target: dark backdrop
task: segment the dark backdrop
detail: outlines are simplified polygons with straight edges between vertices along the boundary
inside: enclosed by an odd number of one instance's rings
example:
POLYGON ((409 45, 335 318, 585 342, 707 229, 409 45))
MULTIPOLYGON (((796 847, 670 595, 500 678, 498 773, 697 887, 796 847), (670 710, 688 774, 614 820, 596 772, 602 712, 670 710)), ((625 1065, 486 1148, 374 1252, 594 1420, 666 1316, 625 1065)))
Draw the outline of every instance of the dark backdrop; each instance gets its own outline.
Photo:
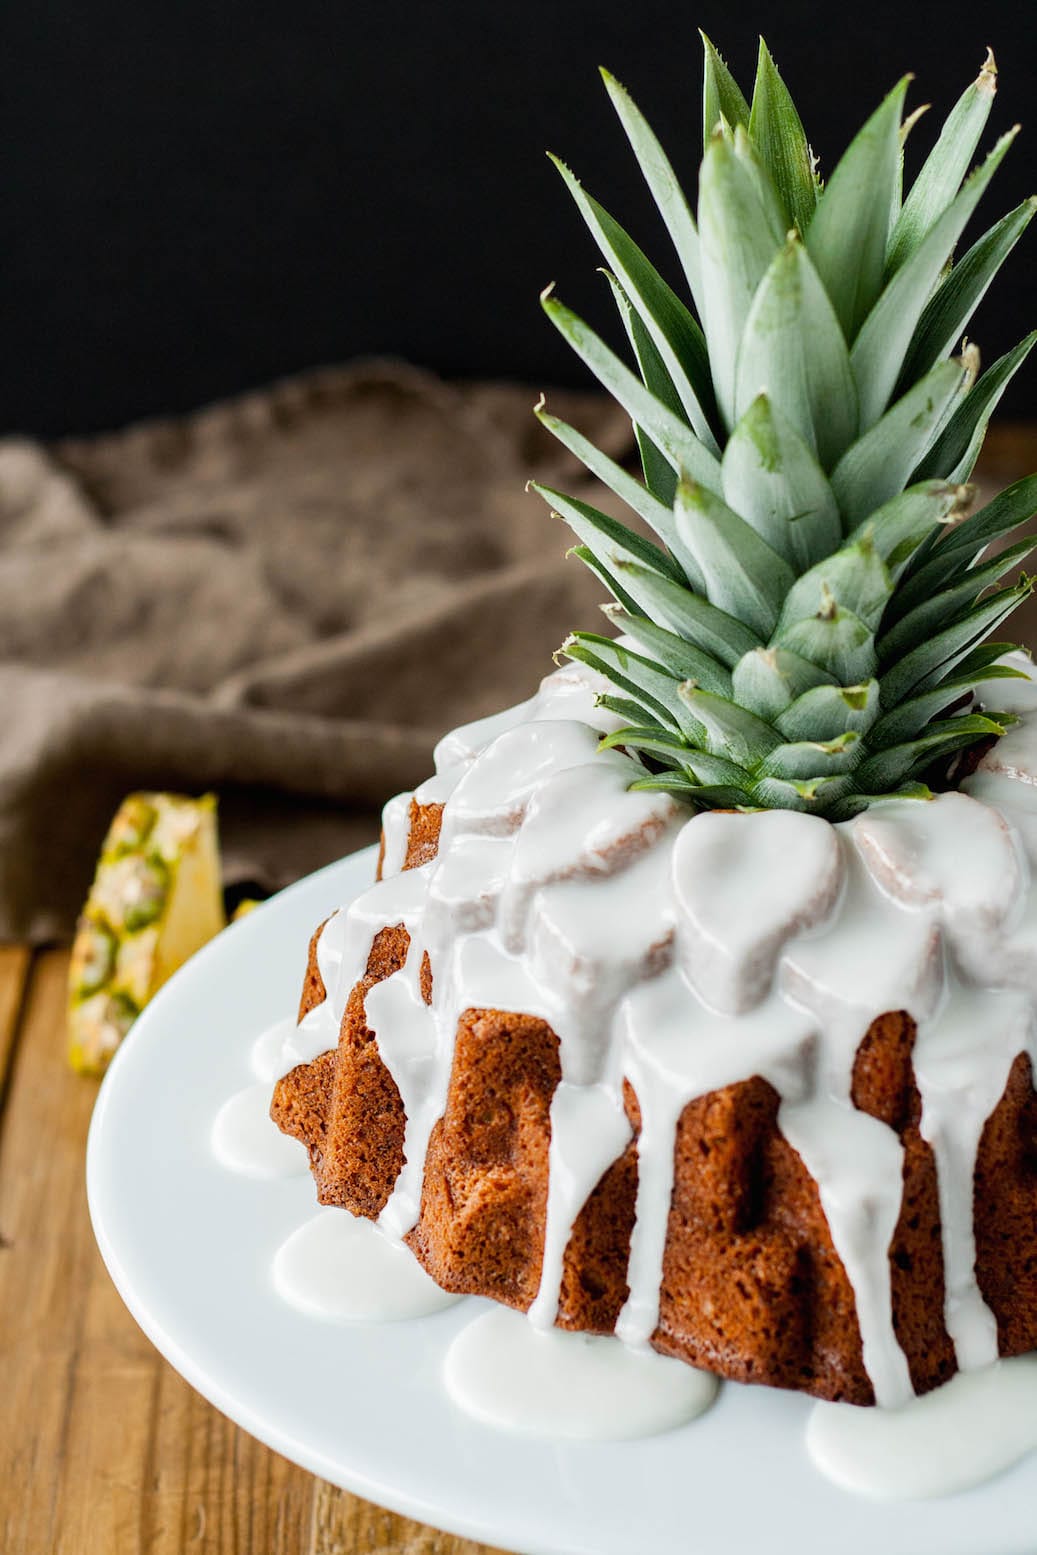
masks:
MULTIPOLYGON (((681 169, 692 175, 699 145, 699 24, 711 33, 748 87, 762 23, 827 170, 851 132, 903 70, 918 74, 914 98, 944 110, 976 72, 988 41, 998 51, 1002 85, 991 131, 1031 118, 1037 75, 1035 0, 833 3, 787 0, 777 7, 717 0, 454 0, 337 0, 250 0, 7 0, 0 10, 4 86, 0 106, 0 428, 52 433, 106 428, 142 415, 185 408, 301 368, 366 353, 396 353, 445 373, 580 382, 580 373, 538 310, 537 293, 546 280, 598 320, 607 316, 594 250, 543 150, 557 149, 660 258, 667 251, 594 67, 606 62, 636 95, 681 169)), ((1037 236, 1017 252, 976 333, 988 360, 1037 322, 1037 236)), ((1032 122, 987 197, 991 220, 1037 186, 1037 122, 1032 122)), ((1035 396, 1033 372, 1013 393, 1010 410, 1026 415, 1035 396)), ((914 135, 914 156, 936 129, 936 113, 914 135)))

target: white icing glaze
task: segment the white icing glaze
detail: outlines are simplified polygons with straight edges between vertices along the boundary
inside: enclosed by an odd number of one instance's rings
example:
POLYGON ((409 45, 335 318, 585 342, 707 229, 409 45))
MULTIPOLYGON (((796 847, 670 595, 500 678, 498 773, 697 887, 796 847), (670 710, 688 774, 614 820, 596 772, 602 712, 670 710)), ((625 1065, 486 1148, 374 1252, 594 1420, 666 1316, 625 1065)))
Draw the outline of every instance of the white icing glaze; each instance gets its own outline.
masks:
POLYGON ((255 1040, 250 1055, 250 1068, 257 1078, 271 1084, 284 1074, 283 1055, 285 1044, 291 1037, 297 1024, 292 1017, 285 1017, 269 1027, 255 1040))
POLYGON ((980 683, 976 686, 976 701, 985 709, 996 712, 1023 714, 1037 711, 1037 683, 1033 678, 1035 671, 1034 661, 1028 652, 1020 649, 1006 653, 998 663, 1016 670, 1022 677, 1002 678, 980 683))
MULTIPOLYGON (((326 998, 311 1009, 285 1039, 281 1067, 282 1073, 286 1073, 299 1064, 308 1062, 337 1045, 339 1026, 344 1006, 340 982, 348 917, 341 911, 336 911, 324 925, 317 940, 317 966, 326 991, 326 998)), ((352 978, 354 984, 363 969, 362 965, 352 978)))
POLYGON ((282 1133, 270 1117, 270 1084, 262 1082, 247 1087, 233 1094, 222 1106, 213 1123, 210 1140, 215 1157, 228 1169, 242 1175, 263 1178, 288 1177, 306 1172, 308 1164, 307 1151, 298 1141, 282 1133))
POLYGON ((831 913, 842 887, 843 869, 837 834, 828 823, 805 814, 778 810, 748 815, 714 811, 698 816, 695 826, 684 826, 674 848, 673 881, 679 923, 678 956, 682 970, 701 1000, 733 1015, 754 1008, 771 989, 778 954, 792 935, 824 921, 831 913), (780 880, 780 891, 762 890, 749 911, 744 889, 748 876, 780 880))
POLYGON ((810 1061, 813 1038, 812 1022, 793 1007, 762 1007, 736 1019, 689 1000, 687 986, 677 968, 636 988, 621 1005, 623 1068, 638 1097, 641 1110, 636 1211, 628 1271, 630 1295, 615 1328, 627 1344, 646 1345, 657 1324, 664 1249, 671 1200, 675 1133, 681 1112, 689 1101, 727 1084, 759 1074, 795 1092, 810 1061))
POLYGON ((387 802, 382 811, 383 854, 381 865, 381 879, 390 879, 400 874, 404 866, 409 826, 409 813, 412 794, 405 792, 396 795, 387 802))
POLYGON ((658 1354, 634 1352, 608 1338, 553 1329, 544 1332, 507 1308, 494 1308, 470 1323, 453 1341, 444 1360, 444 1379, 450 1396, 459 1407, 489 1425, 516 1433, 555 1439, 606 1441, 644 1437, 675 1429, 707 1411, 718 1393, 716 1378, 658 1354))
POLYGON ((536 1327, 550 1328, 556 1321, 565 1252, 574 1221, 604 1173, 621 1154, 631 1138, 631 1128, 613 1088, 599 1085, 576 1085, 563 1080, 556 1089, 551 1106, 551 1138, 549 1152, 549 1175, 552 1186, 548 1207, 542 1276, 539 1293, 527 1315, 536 1327))
POLYGON ((914 1066, 923 1106, 920 1133, 933 1147, 938 1173, 945 1283, 945 1323, 962 1370, 980 1369, 998 1359, 997 1325, 974 1280, 975 1250, 972 1205, 975 1163, 984 1124, 1003 1095, 1013 1061, 1022 1050, 1034 1053, 1032 1004, 1023 994, 959 987, 935 1020, 922 1027, 915 1045, 914 1066))
MULTIPOLYGON (((902 1148, 895 1132, 851 1105, 854 1058, 870 1023, 883 1012, 905 1010, 918 1022, 917 1066, 925 1129, 938 1161, 947 1271, 947 1323, 963 1370, 987 1364, 996 1336, 975 1281, 971 1186, 979 1137, 1018 1052, 1034 1050, 1032 1009, 1037 993, 1037 893, 1032 892, 1030 860, 1037 856, 1037 780, 1021 761, 985 761, 966 789, 927 802, 888 800, 845 825, 789 813, 688 815, 664 795, 629 790, 638 765, 620 752, 597 753, 597 735, 615 724, 593 705, 597 678, 570 669, 549 678, 530 702, 448 736, 437 749, 436 800, 445 804, 439 854, 432 864, 387 878, 328 924, 317 948, 328 1004, 310 1013, 285 1050, 294 1063, 334 1045, 346 999, 380 928, 403 923, 412 939, 405 967, 367 994, 367 1018, 406 1109, 405 1165, 379 1223, 391 1237, 402 1238, 417 1218, 428 1138, 447 1098, 458 1019, 468 1010, 508 1010, 542 1018, 558 1034, 562 1081, 552 1107, 546 1246, 533 1325, 554 1321, 569 1229, 591 1191, 629 1141, 621 1084, 629 1079, 641 1105, 636 1216, 628 1274, 630 1294, 616 1330, 630 1346, 646 1346, 655 1328, 672 1186, 675 1131, 687 1101, 759 1074, 780 1093, 779 1125, 816 1180, 834 1242, 854 1291, 867 1368, 880 1403, 894 1409, 911 1397, 907 1365, 893 1332, 888 1252, 901 1207, 902 1148), (420 967, 427 953, 434 977, 431 1006, 421 996, 420 967)), ((1037 727, 1037 687, 1007 680, 1020 710, 1019 748, 1037 727)), ((406 812, 403 796, 391 804, 390 827, 406 812)), ((386 855, 403 858, 398 835, 386 855)))
POLYGON ((807 1425, 807 1451, 820 1472, 846 1490, 886 1500, 919 1499, 962 1491, 1004 1472, 1037 1447, 1037 1357, 1036 1353, 1000 1362, 980 1370, 959 1372, 950 1382, 895 1411, 856 1408, 847 1404, 816 1403, 807 1425))
POLYGON ((783 1103, 779 1113, 779 1127, 817 1183, 832 1239, 854 1292, 865 1367, 873 1385, 877 1404, 887 1408, 896 1408, 913 1396, 907 1361, 894 1333, 889 1252, 901 1207, 903 1150, 897 1135, 883 1123, 830 1096, 815 1095, 799 1103, 783 1103))
POLYGON ((425 1316, 455 1304, 459 1298, 443 1291, 424 1271, 409 1251, 388 1240, 370 1221, 345 1214, 335 1208, 324 1208, 292 1233, 276 1252, 272 1272, 273 1283, 284 1300, 306 1314, 330 1322, 388 1322, 425 1316))
MULTIPOLYGON (((585 763, 556 772, 534 791, 515 842, 508 878, 501 895, 497 924, 506 949, 517 955, 525 949, 530 915, 537 892, 556 881, 590 880, 611 875, 633 862, 663 834, 679 813, 675 801, 667 794, 631 791, 630 784, 638 774, 635 764, 616 751, 593 755, 585 763)), ((574 726, 558 725, 562 731, 574 726)))
POLYGON ((1037 786, 1037 723, 1029 717, 1010 727, 980 763, 979 771, 1006 777, 1015 782, 1032 787, 1037 786))

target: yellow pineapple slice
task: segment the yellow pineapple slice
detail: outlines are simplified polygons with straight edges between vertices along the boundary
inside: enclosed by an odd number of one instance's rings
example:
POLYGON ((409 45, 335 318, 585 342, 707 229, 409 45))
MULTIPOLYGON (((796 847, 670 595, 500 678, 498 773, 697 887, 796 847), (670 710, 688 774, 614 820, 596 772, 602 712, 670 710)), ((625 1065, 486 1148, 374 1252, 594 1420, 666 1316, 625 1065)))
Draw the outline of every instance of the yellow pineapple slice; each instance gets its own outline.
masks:
POLYGON ((124 800, 105 838, 93 885, 77 929, 71 957, 69 996, 69 1056, 72 1067, 83 1074, 100 1075, 142 1008, 177 968, 225 926, 217 841, 215 796, 193 799, 165 793, 136 793, 124 800))

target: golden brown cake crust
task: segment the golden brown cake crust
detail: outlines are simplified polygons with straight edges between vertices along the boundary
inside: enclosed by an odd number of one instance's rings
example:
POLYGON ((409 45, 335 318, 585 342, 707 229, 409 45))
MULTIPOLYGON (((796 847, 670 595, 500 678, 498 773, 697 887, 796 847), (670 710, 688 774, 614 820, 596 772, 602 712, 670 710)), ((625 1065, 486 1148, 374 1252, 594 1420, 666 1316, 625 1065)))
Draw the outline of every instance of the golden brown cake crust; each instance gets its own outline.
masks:
MULTIPOLYGON (((689 1102, 680 1118, 655 1348, 735 1380, 802 1390, 822 1398, 871 1403, 852 1288, 835 1251, 815 1182, 778 1128, 778 1093, 756 1077, 689 1102)), ((445 1113, 433 1129, 426 1161, 420 1216, 407 1241, 428 1272, 448 1291, 485 1295, 525 1311, 538 1290, 545 1230, 551 1101, 561 1076, 557 1037, 545 1021, 485 1008, 461 1014, 445 1113)), ((320 1199, 373 1219, 386 1203, 403 1162, 404 1112, 397 1088, 380 1058, 363 1009, 367 991, 402 965, 410 941, 398 925, 376 936, 364 976, 348 1001, 337 1049, 279 1081, 271 1113, 282 1128, 307 1144, 320 1199)), ((912 1066, 915 1023, 900 1011, 875 1020, 857 1051, 853 1104, 896 1129, 904 1149, 902 1210, 890 1250, 894 1326, 919 1393, 936 1386, 955 1372, 954 1348, 944 1326, 942 1242, 935 1161, 919 1130, 921 1106, 912 1066)), ((975 1175, 977 1270, 980 1286, 998 1321, 1003 1355, 1037 1348, 1037 1106, 1029 1060, 1022 1055, 1013 1067, 1004 1097, 984 1130, 975 1175)), ((637 1189, 638 1102, 627 1084, 624 1099, 635 1138, 602 1178, 573 1226, 564 1261, 558 1321, 563 1328, 609 1333, 628 1294, 626 1271, 637 1189)), ((413 805, 405 868, 434 858, 443 807, 413 805)), ((312 944, 302 1006, 307 1009, 323 995, 312 944)), ((422 993, 430 1001, 432 973, 424 958, 422 993)))

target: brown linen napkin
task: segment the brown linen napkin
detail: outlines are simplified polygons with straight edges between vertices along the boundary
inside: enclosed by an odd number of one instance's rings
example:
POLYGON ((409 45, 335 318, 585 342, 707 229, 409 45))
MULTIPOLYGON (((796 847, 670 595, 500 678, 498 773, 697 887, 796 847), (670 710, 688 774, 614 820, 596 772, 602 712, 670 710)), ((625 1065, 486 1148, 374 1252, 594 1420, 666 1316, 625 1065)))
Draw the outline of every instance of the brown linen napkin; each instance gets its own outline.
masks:
MULTIPOLYGON (((273 889, 375 837, 380 803, 429 772, 433 742, 444 730, 530 694, 570 626, 595 627, 601 589, 577 562, 562 563, 571 536, 523 486, 530 474, 607 504, 576 464, 534 421, 530 390, 496 385, 452 386, 401 364, 368 363, 306 376, 188 418, 52 448, 12 439, 0 446, 0 939, 49 940, 70 933, 108 822, 122 796, 136 786, 219 792, 227 880, 273 889)), ((557 394, 551 405, 618 458, 630 449, 629 423, 615 407, 593 395, 557 394)))

